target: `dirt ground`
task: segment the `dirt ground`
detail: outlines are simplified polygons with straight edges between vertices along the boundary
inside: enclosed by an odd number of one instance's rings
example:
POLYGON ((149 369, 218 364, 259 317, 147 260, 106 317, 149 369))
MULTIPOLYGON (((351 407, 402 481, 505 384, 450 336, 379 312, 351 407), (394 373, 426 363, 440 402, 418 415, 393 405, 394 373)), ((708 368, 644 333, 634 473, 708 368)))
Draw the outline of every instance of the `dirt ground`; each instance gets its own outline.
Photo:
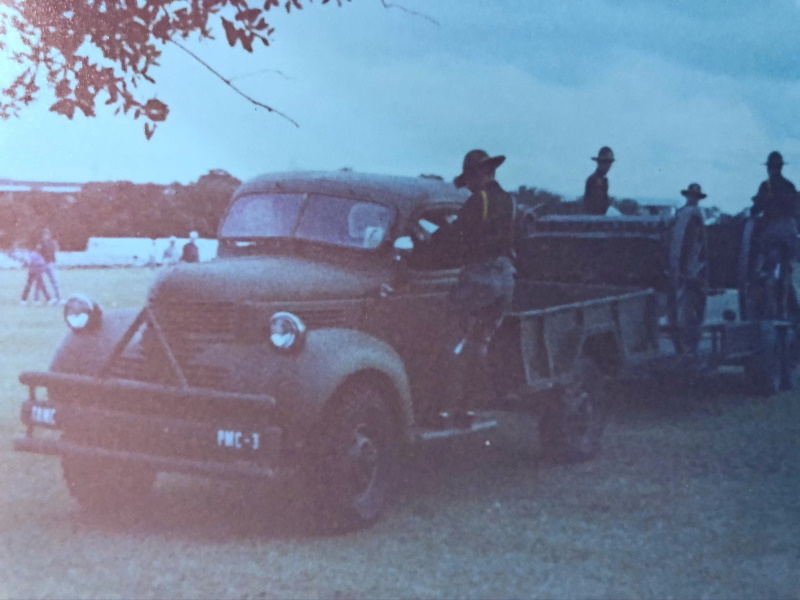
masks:
MULTIPOLYGON (((611 418, 600 457, 583 465, 559 466, 542 461, 533 418, 500 414, 501 427, 484 436, 419 448, 406 457, 397 479, 396 498, 380 523, 368 530, 333 538, 311 535, 293 497, 281 489, 232 484, 199 478, 161 475, 154 496, 142 510, 130 511, 102 521, 82 513, 68 495, 56 459, 13 453, 11 440, 22 433, 17 412, 26 392, 15 379, 21 370, 44 368, 64 328, 57 307, 24 308, 15 300, 24 280, 21 272, 0 272, 0 549, 0 598, 791 598, 800 598, 800 403, 795 391, 767 399, 750 397, 735 369, 699 383, 682 381, 616 385, 611 418)), ((62 271, 62 288, 94 294, 105 305, 140 306, 152 273, 144 270, 62 271)))

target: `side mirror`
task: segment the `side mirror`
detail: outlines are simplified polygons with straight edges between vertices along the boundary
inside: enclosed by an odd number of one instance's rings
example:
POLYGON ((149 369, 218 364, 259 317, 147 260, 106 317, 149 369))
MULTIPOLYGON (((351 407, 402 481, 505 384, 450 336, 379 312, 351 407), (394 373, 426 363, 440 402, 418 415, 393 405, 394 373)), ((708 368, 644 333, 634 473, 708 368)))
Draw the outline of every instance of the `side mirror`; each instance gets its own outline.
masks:
POLYGON ((401 258, 406 256, 411 253, 414 248, 414 242, 410 236, 401 236, 396 239, 394 243, 394 249, 396 258, 401 258))

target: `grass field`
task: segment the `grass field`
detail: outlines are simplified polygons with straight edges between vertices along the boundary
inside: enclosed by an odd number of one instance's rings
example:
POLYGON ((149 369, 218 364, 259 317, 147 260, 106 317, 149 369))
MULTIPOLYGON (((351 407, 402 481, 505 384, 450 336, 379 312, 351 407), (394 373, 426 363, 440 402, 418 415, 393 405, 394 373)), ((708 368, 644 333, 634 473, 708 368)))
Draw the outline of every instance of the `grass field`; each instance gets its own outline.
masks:
MULTIPOLYGON (((618 386, 603 451, 596 460, 577 466, 555 466, 540 460, 533 419, 501 415, 502 427, 485 437, 419 448, 406 460, 399 475, 397 498, 381 522, 369 530, 338 537, 316 537, 306 533, 303 515, 281 489, 259 489, 190 477, 162 476, 146 509, 99 521, 81 512, 67 494, 56 458, 12 453, 12 438, 23 433, 17 412, 26 392, 16 380, 20 370, 45 368, 64 329, 59 307, 19 307, 18 294, 25 280, 22 271, 0 271, 0 548, 0 598, 776 598, 800 598, 800 403, 794 391, 766 400, 744 396, 741 374, 732 371, 693 385, 687 382, 618 386)), ((60 280, 66 293, 85 291, 106 306, 141 306, 154 273, 143 269, 63 271, 60 280)))

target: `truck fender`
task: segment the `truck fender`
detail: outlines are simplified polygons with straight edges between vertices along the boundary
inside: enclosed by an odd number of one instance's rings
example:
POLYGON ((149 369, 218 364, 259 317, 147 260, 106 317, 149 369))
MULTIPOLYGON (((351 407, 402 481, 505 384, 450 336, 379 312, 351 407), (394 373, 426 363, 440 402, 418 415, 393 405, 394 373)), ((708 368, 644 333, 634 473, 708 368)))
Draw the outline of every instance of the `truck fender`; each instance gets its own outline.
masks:
POLYGON ((347 380, 357 376, 376 377, 381 378, 384 384, 389 386, 396 413, 403 435, 410 441, 412 438, 410 433, 414 420, 409 381, 403 361, 391 346, 379 339, 360 331, 347 329, 331 328, 310 332, 303 349, 301 362, 313 369, 313 374, 309 373, 309 377, 313 390, 308 396, 319 399, 320 409, 324 408, 335 393, 347 380))
POLYGON ((116 309, 111 311, 103 313, 99 327, 93 330, 78 333, 68 330, 56 350, 50 364, 50 370, 56 372, 86 375, 97 375, 111 355, 113 349, 133 323, 140 311, 139 309, 116 309))

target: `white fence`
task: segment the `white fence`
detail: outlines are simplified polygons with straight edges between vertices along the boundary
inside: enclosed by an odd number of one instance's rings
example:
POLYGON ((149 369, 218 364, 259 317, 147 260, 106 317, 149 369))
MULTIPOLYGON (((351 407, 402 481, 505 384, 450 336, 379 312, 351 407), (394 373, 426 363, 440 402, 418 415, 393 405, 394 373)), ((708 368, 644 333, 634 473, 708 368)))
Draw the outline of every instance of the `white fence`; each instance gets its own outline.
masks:
MULTIPOLYGON (((154 240, 146 238, 105 238, 93 237, 88 240, 86 250, 77 252, 57 252, 56 263, 59 267, 115 267, 146 266, 154 262, 161 265, 164 252, 169 244, 169 238, 161 238, 154 240)), ((200 261, 206 261, 216 257, 218 243, 216 239, 196 239, 200 261)), ((20 263, 0 253, 0 268, 16 268, 21 267, 20 263)), ((188 243, 188 238, 178 238, 175 244, 178 259, 184 244, 188 243)))

